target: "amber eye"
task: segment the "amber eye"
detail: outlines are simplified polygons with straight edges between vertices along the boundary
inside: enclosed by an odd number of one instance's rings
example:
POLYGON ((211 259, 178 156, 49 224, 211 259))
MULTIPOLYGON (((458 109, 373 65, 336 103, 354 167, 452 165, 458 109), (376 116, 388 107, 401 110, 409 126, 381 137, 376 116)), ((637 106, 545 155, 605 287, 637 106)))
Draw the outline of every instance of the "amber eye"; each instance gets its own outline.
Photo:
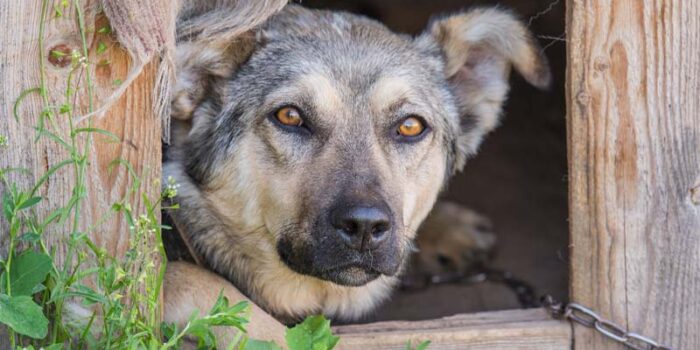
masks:
POLYGON ((298 127, 303 124, 303 120, 301 117, 301 113, 296 108, 292 107, 283 107, 275 112, 275 117, 278 121, 284 125, 298 127))
POLYGON ((408 117, 400 124, 397 131, 399 135, 406 137, 414 137, 422 134, 425 129, 425 125, 419 118, 415 117, 408 117))

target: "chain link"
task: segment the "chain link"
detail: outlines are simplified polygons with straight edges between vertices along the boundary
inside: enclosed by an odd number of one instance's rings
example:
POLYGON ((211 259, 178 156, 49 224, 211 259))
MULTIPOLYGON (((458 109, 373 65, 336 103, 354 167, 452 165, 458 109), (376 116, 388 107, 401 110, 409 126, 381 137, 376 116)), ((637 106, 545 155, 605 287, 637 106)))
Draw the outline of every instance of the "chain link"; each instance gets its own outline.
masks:
POLYGON ((657 342, 644 336, 628 331, 622 327, 600 316, 590 309, 577 303, 571 303, 565 304, 556 300, 550 295, 544 296, 541 300, 537 300, 534 288, 528 283, 515 277, 511 272, 487 267, 483 265, 477 265, 471 272, 430 275, 419 281, 402 281, 402 289, 409 291, 424 290, 432 285, 449 284, 471 285, 487 281, 506 285, 514 292, 522 308, 544 307, 555 319, 567 320, 595 330, 606 337, 634 350, 675 350, 670 347, 661 345, 657 342))
POLYGON ((564 304, 555 300, 552 296, 548 295, 541 300, 543 305, 554 318, 572 321, 585 327, 594 329, 606 337, 624 345, 631 349, 638 350, 674 350, 670 347, 661 345, 657 342, 653 340, 635 333, 629 332, 620 326, 599 316, 593 311, 579 304, 573 303, 564 304))
POLYGON ((401 289, 405 291, 416 291, 423 290, 434 285, 451 284, 472 285, 484 282, 491 282, 505 285, 514 293, 521 307, 525 309, 530 308, 540 307, 541 305, 532 286, 528 283, 514 276, 511 272, 487 267, 480 265, 468 272, 462 273, 451 273, 428 275, 422 279, 408 280, 405 279, 401 281, 401 289))

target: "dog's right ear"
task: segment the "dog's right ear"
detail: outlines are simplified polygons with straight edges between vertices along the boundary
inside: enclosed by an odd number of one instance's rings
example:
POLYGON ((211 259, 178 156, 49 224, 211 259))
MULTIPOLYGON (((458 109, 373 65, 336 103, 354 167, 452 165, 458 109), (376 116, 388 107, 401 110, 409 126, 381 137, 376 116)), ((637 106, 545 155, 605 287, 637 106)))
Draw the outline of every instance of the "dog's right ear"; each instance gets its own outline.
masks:
POLYGON ((259 42, 256 36, 255 28, 286 5, 287 0, 221 0, 213 1, 191 0, 180 0, 177 25, 177 52, 176 56, 177 74, 177 81, 173 91, 171 117, 180 120, 191 120, 194 111, 207 96, 220 96, 222 84, 217 84, 223 79, 230 77, 239 66, 247 60, 254 51, 259 42))
POLYGON ((431 23, 419 40, 426 41, 437 45, 442 53, 444 64, 444 74, 456 99, 461 117, 462 131, 457 141, 453 164, 456 171, 462 168, 468 156, 474 154, 484 136, 493 130, 498 124, 502 106, 506 98, 509 87, 508 78, 512 67, 524 77, 526 81, 538 88, 547 88, 551 80, 551 75, 545 58, 532 34, 525 25, 509 12, 495 8, 478 8, 470 11, 439 18, 431 23))
POLYGON ((257 44, 254 32, 250 31, 239 36, 231 42, 204 40, 187 41, 178 43, 176 60, 177 68, 177 78, 173 93, 171 116, 178 120, 191 120, 194 111, 207 96, 221 96, 222 91, 217 91, 224 86, 220 82, 233 74, 236 69, 250 57, 257 44))

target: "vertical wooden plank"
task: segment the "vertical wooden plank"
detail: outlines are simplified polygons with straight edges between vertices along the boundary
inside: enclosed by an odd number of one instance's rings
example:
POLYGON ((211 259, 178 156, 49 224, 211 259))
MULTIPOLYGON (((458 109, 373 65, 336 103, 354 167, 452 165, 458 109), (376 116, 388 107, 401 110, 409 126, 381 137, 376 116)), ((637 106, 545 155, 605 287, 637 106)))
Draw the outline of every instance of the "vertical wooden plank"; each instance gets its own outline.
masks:
MULTIPOLYGON (((571 233, 571 299, 591 307, 601 315, 630 329, 678 349, 700 349, 700 209, 700 2, 683 0, 569 0, 567 4, 568 64, 567 80, 571 233)), ((623 349, 591 330, 576 325, 574 335, 575 349, 623 349)))
MULTIPOLYGON (((53 165, 68 158, 68 154, 54 142, 44 138, 34 143, 36 125, 43 106, 38 93, 29 94, 21 103, 19 123, 13 117, 13 105, 23 90, 39 86, 40 59, 46 64, 50 103, 57 106, 63 103, 70 66, 49 62, 50 51, 59 48, 67 51, 81 50, 81 41, 74 12, 67 8, 59 18, 54 11, 54 3, 50 2, 47 16, 44 43, 44 57, 40 57, 39 44, 39 28, 42 0, 28 1, 0 1, 0 21, 5 29, 0 34, 0 135, 7 136, 9 146, 0 151, 0 167, 16 167, 29 169, 30 175, 13 174, 10 179, 24 188, 30 186, 53 165)), ((94 229, 89 229, 109 213, 111 205, 121 199, 133 182, 125 167, 116 167, 109 172, 109 164, 114 160, 120 158, 132 164, 144 183, 142 190, 151 198, 155 198, 161 189, 153 180, 160 179, 161 171, 160 119, 152 112, 152 92, 157 70, 156 62, 147 66, 141 75, 104 117, 93 121, 92 127, 106 129, 119 137, 120 142, 109 142, 106 136, 94 135, 88 159, 87 195, 80 208, 79 229, 87 232, 94 241, 116 256, 122 255, 128 247, 128 225, 122 216, 113 215, 94 229)), ((90 50, 88 65, 94 83, 95 107, 115 90, 115 84, 126 77, 130 64, 128 55, 113 38, 113 34, 97 32, 108 23, 103 15, 91 16, 87 9, 97 9, 96 1, 82 1, 86 14, 87 39, 90 50)), ((39 218, 66 203, 74 186, 75 174, 71 166, 57 172, 42 189, 40 195, 45 198, 38 210, 39 218)), ((56 248, 59 259, 65 253, 67 229, 49 231, 46 239, 50 246, 56 248)), ((85 85, 83 81, 78 103, 81 115, 88 112, 85 85)), ((6 255, 7 233, 6 223, 2 222, 0 232, 0 254, 6 255)), ((51 130, 66 137, 69 131, 67 116, 63 115, 57 119, 60 130, 51 130)), ((136 215, 146 211, 138 195, 131 202, 136 215)), ((0 335, 0 348, 7 348, 6 338, 0 335)), ((85 77, 84 72, 73 76, 74 81, 85 77)), ((76 127, 88 127, 86 122, 76 127)))

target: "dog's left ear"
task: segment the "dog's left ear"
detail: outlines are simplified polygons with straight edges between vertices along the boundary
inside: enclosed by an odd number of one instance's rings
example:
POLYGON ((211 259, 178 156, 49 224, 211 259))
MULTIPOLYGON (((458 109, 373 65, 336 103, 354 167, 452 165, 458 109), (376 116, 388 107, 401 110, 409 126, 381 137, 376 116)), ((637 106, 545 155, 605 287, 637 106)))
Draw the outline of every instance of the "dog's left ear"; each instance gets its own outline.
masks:
POLYGON ((457 140, 457 148, 454 160, 454 170, 461 170, 468 156, 476 151, 484 136, 497 126, 502 106, 507 96, 509 73, 512 65, 530 84, 542 89, 548 88, 551 80, 551 76, 546 59, 529 30, 508 11, 490 8, 483 8, 434 20, 419 40, 427 40, 436 43, 441 50, 444 58, 444 71, 458 104, 461 121, 461 132, 457 140))

